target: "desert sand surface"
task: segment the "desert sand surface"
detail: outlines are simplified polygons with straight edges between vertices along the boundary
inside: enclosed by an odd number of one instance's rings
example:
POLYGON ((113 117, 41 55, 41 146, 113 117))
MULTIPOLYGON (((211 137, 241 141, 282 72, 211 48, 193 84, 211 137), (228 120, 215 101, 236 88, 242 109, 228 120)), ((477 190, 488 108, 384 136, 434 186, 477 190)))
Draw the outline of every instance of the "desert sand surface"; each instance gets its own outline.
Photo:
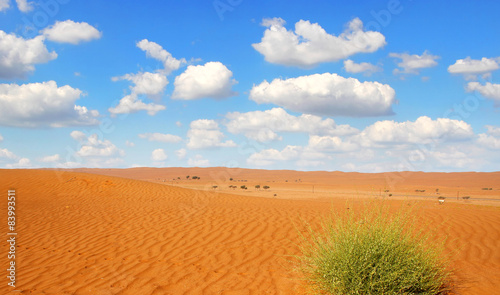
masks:
MULTIPOLYGON (((443 174, 413 173, 395 176, 355 173, 276 171, 215 168, 207 169, 191 168, 82 169, 78 172, 54 170, 0 170, 1 188, 5 195, 10 188, 16 191, 17 242, 16 255, 16 288, 9 287, 4 274, 0 294, 303 294, 304 288, 300 275, 292 271, 293 265, 288 255, 298 255, 298 233, 306 221, 314 226, 332 211, 350 210, 369 199, 383 199, 395 208, 416 202, 418 218, 434 224, 445 223, 440 234, 447 236, 446 251, 453 254, 455 273, 456 294, 497 294, 500 289, 500 222, 499 192, 500 173, 457 173, 443 174), (446 196, 446 203, 439 205, 437 196, 446 196), (256 184, 271 186, 266 190, 254 188, 256 184), (467 194, 472 197, 468 200, 460 199, 467 194), (201 180, 191 180, 191 176, 199 176, 201 180), (240 189, 241 184, 248 186, 247 190, 240 189), (228 186, 237 185, 237 190, 228 186), (456 200, 458 190, 461 196, 456 200)), ((2 215, 6 217, 7 201, 0 203, 2 215)), ((2 255, 0 261, 3 266, 8 266, 7 255, 2 255)), ((5 234, 8 230, 4 218, 0 228, 5 234)), ((7 251, 9 245, 4 238, 1 248, 7 251)))
POLYGON ((445 197, 446 201, 487 205, 500 206, 500 172, 486 173, 471 172, 455 173, 394 172, 388 173, 363 173, 327 172, 323 171, 307 172, 288 170, 265 170, 218 167, 214 168, 142 168, 120 169, 76 169, 75 171, 143 180, 187 188, 212 191, 225 192, 235 194, 291 199, 300 199, 342 197, 347 198, 362 197, 391 197, 395 199, 430 199, 434 200, 440 197, 445 197), (192 176, 197 176, 202 179, 193 180, 192 176), (261 189, 255 189, 255 185, 260 185, 261 189), (241 189, 242 184, 246 186, 246 190, 241 189), (263 186, 270 186, 264 191, 263 186), (237 188, 229 188, 230 184, 237 188))

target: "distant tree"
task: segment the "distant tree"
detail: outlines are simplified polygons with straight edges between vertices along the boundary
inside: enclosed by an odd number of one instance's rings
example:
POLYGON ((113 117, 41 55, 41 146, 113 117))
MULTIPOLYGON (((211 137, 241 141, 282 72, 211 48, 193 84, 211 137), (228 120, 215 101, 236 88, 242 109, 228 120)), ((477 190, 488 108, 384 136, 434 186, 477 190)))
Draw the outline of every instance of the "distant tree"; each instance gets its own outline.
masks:
POLYGON ((219 186, 215 185, 211 187, 214 189, 219 188, 217 187, 219 186))
POLYGON ((247 189, 248 188, 244 185, 243 185, 239 188, 243 189, 247 189))
POLYGON ((263 186, 264 189, 266 190, 270 188, 270 187, 266 185, 267 186, 263 186))
POLYGON ((233 178, 228 179, 231 181, 233 181, 233 178))
POLYGON ((187 174, 186 179, 189 179, 191 177, 188 175, 187 174))
POLYGON ((255 185, 256 190, 257 189, 260 189, 260 185, 255 185))

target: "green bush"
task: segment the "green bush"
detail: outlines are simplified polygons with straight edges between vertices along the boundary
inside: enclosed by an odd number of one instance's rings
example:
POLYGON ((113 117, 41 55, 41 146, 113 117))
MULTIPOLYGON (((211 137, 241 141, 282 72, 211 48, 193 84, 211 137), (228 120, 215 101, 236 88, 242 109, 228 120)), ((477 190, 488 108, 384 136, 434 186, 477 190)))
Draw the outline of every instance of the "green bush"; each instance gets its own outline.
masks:
POLYGON ((298 256, 298 268, 304 275, 314 294, 443 294, 448 291, 450 272, 448 265, 448 258, 444 256, 444 239, 436 239, 434 232, 427 226, 418 225, 411 209, 400 209, 397 213, 391 214, 387 206, 380 204, 366 206, 358 212, 351 209, 344 214, 334 214, 323 222, 318 231, 308 225, 306 233, 302 233, 300 247, 303 255, 298 256))

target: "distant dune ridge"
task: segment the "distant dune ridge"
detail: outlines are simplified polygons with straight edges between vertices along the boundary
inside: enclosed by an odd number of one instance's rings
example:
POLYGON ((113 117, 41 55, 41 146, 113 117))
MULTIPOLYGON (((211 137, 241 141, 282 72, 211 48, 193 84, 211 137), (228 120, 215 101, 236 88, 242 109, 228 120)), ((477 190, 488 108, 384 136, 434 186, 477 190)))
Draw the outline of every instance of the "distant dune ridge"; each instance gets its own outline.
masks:
MULTIPOLYGON (((454 263, 459 294, 495 294, 500 288, 500 200, 500 173, 419 173, 373 174, 330 172, 276 171, 218 168, 133 168, 129 169, 27 170, 0 170, 1 188, 6 196, 8 189, 15 189, 18 242, 16 263, 18 267, 16 288, 8 287, 5 275, 0 288, 0 293, 7 294, 14 290, 22 290, 22 294, 301 294, 304 285, 285 256, 299 254, 296 243, 302 220, 313 225, 332 210, 347 210, 369 198, 383 198, 396 207, 416 200, 419 217, 437 224, 445 221, 442 234, 449 236, 446 246, 447 251, 458 251, 454 263), (437 201, 438 196, 445 196, 446 202, 441 206, 437 201), (199 176, 200 180, 191 180, 192 176, 199 176), (264 191, 263 185, 271 187, 264 191), (235 190, 228 185, 237 185, 235 190)), ((0 255, 0 265, 8 266, 7 255, 0 255)), ((7 200, 0 202, 1 212, 7 212, 7 200)), ((7 233, 7 223, 1 222, 2 232, 7 233)), ((9 249, 5 238, 1 249, 9 249)))

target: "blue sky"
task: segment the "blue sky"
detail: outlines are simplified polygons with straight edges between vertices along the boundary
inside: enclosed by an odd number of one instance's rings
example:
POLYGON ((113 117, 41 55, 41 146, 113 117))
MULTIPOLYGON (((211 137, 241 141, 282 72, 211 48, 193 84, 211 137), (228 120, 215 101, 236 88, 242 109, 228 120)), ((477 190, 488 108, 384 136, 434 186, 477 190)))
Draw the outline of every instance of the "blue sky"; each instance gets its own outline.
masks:
POLYGON ((238 0, 194 1, 91 1, 52 0, 46 1, 0 0, 0 168, 77 167, 158 167, 219 166, 252 168, 375 172, 392 171, 497 171, 500 163, 500 25, 497 15, 500 4, 492 1, 359 1, 348 3, 336 1, 253 1, 238 0))

